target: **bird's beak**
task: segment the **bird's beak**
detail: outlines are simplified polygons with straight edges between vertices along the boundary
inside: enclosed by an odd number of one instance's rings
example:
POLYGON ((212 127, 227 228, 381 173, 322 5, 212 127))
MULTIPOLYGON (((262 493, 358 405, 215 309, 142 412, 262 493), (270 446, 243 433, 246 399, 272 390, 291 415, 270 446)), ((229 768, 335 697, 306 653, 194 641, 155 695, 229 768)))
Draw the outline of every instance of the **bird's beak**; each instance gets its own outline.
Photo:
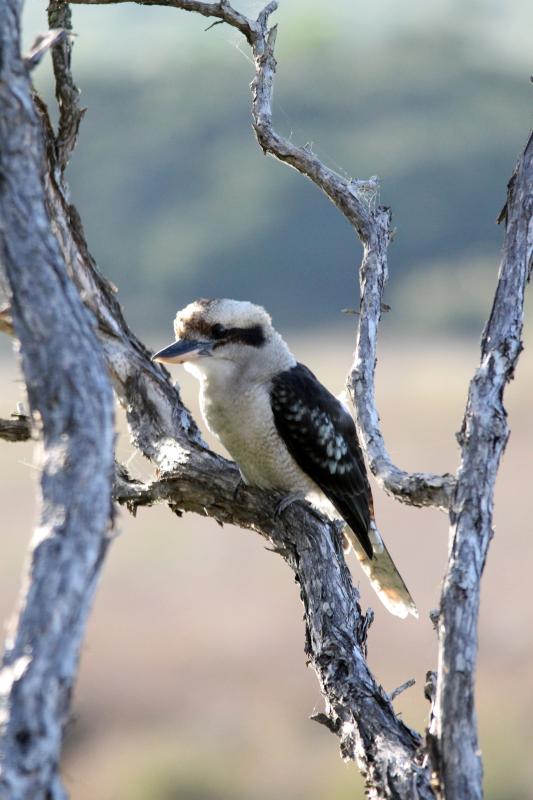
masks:
POLYGON ((213 342, 201 341, 179 340, 159 351, 152 357, 152 361, 180 364, 204 356, 210 356, 213 342))

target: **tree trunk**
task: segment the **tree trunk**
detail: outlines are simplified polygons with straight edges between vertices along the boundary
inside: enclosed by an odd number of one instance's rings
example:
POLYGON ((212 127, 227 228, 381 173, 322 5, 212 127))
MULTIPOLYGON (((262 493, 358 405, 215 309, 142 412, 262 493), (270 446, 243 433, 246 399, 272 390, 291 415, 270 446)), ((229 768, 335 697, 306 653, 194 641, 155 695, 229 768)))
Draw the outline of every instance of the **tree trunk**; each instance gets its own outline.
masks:
POLYGON ((7 640, 0 676, 0 797, 4 800, 56 800, 65 797, 58 771, 64 724, 67 720, 85 623, 106 550, 111 519, 111 490, 113 471, 113 397, 100 348, 88 313, 68 276, 47 212, 43 180, 47 171, 42 130, 33 105, 28 71, 20 55, 19 2, 7 0, 0 7, 0 142, 1 164, 0 201, 0 253, 15 333, 20 343, 22 365, 33 422, 42 440, 39 517, 32 539, 27 578, 21 598, 16 634, 7 640))

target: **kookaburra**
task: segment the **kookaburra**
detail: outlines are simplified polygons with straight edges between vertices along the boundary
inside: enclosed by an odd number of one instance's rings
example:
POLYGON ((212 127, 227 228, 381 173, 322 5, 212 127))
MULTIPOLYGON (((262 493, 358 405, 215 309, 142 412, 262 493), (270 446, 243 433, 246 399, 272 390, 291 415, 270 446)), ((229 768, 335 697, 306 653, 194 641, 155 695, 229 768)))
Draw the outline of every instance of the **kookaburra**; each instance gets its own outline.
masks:
POLYGON ((270 317, 264 309, 251 303, 225 299, 197 300, 177 313, 174 325, 176 341, 153 356, 154 361, 182 364, 200 381, 200 406, 207 427, 217 437, 237 463, 245 483, 286 493, 289 498, 299 496, 329 507, 330 513, 346 521, 345 533, 373 587, 388 610, 397 616, 417 615, 416 607, 381 538, 374 521, 372 497, 353 419, 344 406, 323 386, 309 369, 297 361, 280 335, 272 326, 270 317))

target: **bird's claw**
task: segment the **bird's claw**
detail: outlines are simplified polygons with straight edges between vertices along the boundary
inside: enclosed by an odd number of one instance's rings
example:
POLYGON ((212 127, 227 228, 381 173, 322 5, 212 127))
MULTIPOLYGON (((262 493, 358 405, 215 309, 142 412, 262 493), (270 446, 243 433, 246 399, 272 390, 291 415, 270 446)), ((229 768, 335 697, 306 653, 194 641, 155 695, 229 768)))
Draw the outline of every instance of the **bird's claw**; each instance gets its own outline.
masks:
POLYGON ((245 485, 245 483, 242 477, 240 476, 236 485, 233 492, 233 499, 235 502, 238 498, 240 492, 245 485))
POLYGON ((295 502, 303 499, 303 494, 299 493, 292 493, 282 497, 276 505, 274 513, 274 517, 279 517, 287 508, 295 502))

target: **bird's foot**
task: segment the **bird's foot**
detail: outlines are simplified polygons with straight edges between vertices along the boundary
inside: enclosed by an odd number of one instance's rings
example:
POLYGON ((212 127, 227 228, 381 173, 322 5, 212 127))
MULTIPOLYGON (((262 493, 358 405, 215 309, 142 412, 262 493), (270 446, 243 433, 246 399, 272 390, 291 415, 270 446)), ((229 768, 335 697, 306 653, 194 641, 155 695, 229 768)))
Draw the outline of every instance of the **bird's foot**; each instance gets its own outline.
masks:
POLYGON ((296 493, 291 493, 283 497, 276 505, 274 513, 275 517, 279 517, 287 508, 295 502, 304 499, 304 495, 300 492, 294 492, 296 493))
POLYGON ((237 502, 239 495, 241 491, 246 485, 245 481, 243 480, 242 476, 239 476, 239 478, 233 492, 233 500, 237 502))

